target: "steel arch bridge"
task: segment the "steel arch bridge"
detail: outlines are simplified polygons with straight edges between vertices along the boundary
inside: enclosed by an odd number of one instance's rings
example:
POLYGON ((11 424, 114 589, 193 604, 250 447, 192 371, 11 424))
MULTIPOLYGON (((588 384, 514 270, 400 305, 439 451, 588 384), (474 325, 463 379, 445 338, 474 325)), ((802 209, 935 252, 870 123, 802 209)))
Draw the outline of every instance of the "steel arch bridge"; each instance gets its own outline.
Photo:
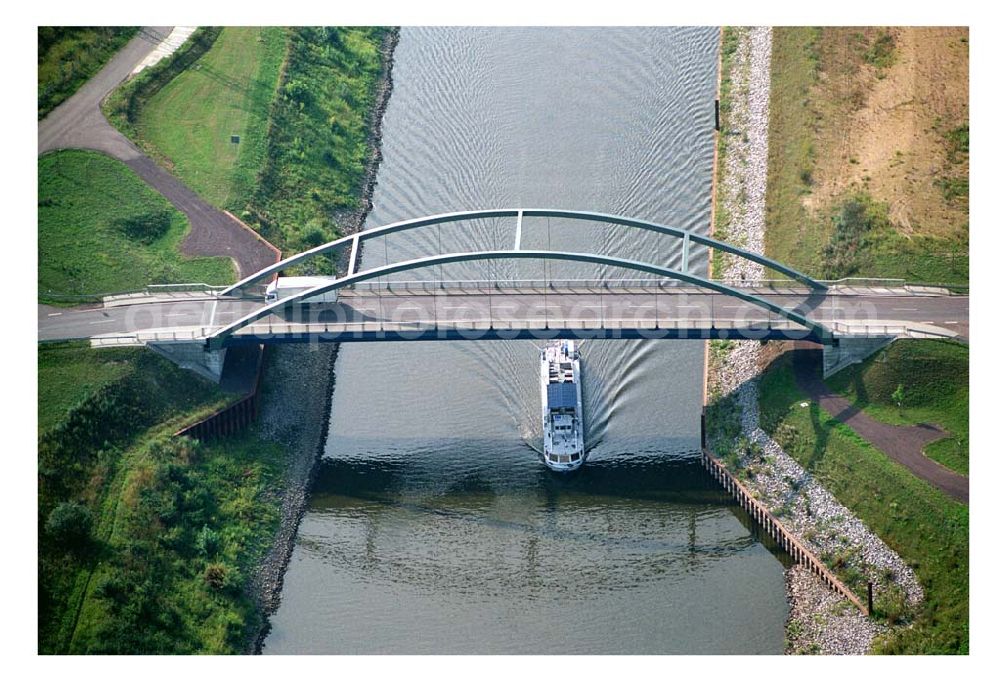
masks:
POLYGON ((347 288, 361 282, 383 279, 400 272, 469 261, 530 259, 574 261, 636 271, 684 283, 753 304, 799 325, 809 334, 824 344, 832 341, 832 335, 828 328, 798 312, 786 308, 762 296, 692 273, 688 265, 692 243, 745 259, 793 279, 817 293, 825 293, 826 285, 796 270, 764 256, 688 230, 632 218, 594 212, 557 209, 525 209, 476 210, 446 213, 401 221, 357 233, 319 246, 283 260, 243 279, 220 292, 219 297, 234 297, 285 269, 298 265, 314 257, 350 252, 346 276, 264 306, 218 329, 207 336, 206 347, 210 349, 221 348, 237 331, 273 314, 327 292, 347 288), (559 218, 635 228, 677 238, 681 241, 681 268, 677 269, 660 266, 647 261, 627 259, 582 252, 521 249, 521 242, 525 217, 559 218), (361 244, 395 233, 447 223, 506 217, 517 219, 512 249, 489 249, 446 253, 393 263, 363 271, 357 270, 361 244))

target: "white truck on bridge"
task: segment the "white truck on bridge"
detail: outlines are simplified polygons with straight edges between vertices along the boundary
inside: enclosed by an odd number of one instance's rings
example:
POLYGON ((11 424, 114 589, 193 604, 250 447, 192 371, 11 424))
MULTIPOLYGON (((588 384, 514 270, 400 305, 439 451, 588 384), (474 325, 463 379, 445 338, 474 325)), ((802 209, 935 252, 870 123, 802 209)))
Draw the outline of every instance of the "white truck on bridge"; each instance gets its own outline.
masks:
MULTIPOLYGON (((269 304, 278 301, 286 299, 290 297, 321 285, 328 284, 336 280, 336 277, 306 276, 297 277, 279 277, 267 285, 265 293, 265 302, 269 304)), ((337 301, 337 290, 332 290, 309 298, 301 302, 306 304, 321 303, 332 303, 337 301)))

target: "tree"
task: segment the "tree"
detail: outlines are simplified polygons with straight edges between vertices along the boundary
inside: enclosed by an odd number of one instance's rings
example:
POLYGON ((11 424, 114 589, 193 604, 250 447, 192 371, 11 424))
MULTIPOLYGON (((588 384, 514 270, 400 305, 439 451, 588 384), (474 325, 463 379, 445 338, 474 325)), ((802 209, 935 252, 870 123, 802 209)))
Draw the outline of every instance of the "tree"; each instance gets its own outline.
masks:
POLYGON ((90 543, 93 519, 89 510, 84 506, 75 502, 63 502, 53 509, 46 522, 45 529, 46 534, 57 544, 62 547, 73 550, 81 550, 90 543))

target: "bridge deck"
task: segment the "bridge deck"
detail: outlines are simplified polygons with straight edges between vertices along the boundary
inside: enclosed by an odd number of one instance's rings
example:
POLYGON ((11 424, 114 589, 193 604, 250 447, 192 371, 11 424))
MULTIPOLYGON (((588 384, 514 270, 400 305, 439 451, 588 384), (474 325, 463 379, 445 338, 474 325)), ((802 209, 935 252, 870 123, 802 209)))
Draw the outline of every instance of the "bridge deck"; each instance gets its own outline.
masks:
MULTIPOLYGON (((337 303, 295 306, 280 315, 271 315, 236 332, 229 340, 272 342, 320 340, 349 340, 526 338, 550 333, 611 338, 802 338, 807 334, 798 325, 753 304, 707 290, 683 286, 658 287, 585 285, 495 288, 392 283, 389 287, 343 289, 337 303)), ((821 292, 768 288, 746 290, 764 296, 784 308, 793 309, 841 336, 968 336, 968 298, 895 288, 859 287, 821 292)), ((39 340, 103 337, 99 345, 202 340, 213 331, 263 306, 261 301, 221 299, 206 293, 200 298, 141 297, 121 305, 81 309, 39 308, 39 340)))

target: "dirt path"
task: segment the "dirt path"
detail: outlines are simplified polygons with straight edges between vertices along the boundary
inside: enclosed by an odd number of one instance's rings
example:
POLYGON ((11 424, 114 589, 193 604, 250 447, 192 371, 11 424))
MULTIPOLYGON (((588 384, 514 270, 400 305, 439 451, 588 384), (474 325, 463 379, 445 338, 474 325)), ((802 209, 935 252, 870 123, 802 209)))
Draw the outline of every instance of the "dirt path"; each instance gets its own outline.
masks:
POLYGON ((897 426, 876 421, 845 399, 833 392, 819 376, 819 366, 823 353, 813 345, 798 343, 794 355, 795 374, 798 386, 835 419, 848 425, 857 433, 891 458, 906 467, 915 475, 967 505, 969 498, 969 477, 954 472, 937 463, 925 455, 922 450, 928 444, 945 436, 945 432, 931 425, 897 426))
POLYGON ((100 103, 171 31, 173 27, 147 27, 132 40, 99 72, 72 96, 38 123, 38 153, 74 148, 99 151, 125 163, 142 179, 188 217, 192 228, 181 245, 181 251, 188 256, 227 256, 236 263, 238 277, 244 277, 273 263, 280 257, 279 251, 235 217, 207 203, 168 172, 159 166, 106 120, 100 108, 100 103))

